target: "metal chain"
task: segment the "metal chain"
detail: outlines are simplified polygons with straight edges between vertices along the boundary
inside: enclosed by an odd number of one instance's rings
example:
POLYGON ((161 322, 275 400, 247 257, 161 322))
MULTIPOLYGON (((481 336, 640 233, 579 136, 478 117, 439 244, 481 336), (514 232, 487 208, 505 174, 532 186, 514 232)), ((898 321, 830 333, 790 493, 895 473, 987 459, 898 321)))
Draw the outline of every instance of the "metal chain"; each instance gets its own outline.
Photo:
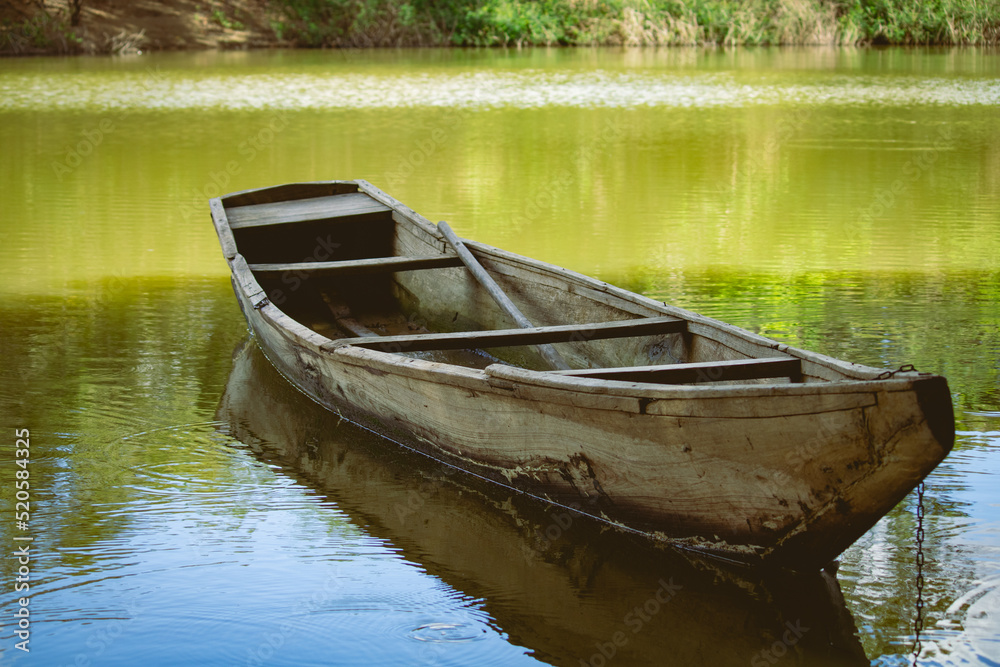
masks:
POLYGON ((876 380, 891 379, 896 373, 915 372, 920 372, 911 364, 901 365, 898 369, 891 371, 884 371, 873 379, 876 380))
MULTIPOLYGON (((916 583, 917 592, 916 611, 914 622, 914 642, 911 666, 916 666, 922 649, 921 635, 924 623, 924 600, 923 593, 925 582, 923 572, 925 557, 923 546, 925 537, 924 522, 925 513, 924 500, 925 485, 922 480, 917 487, 917 519, 916 542, 916 566, 917 570, 916 583)), ((874 380, 892 379, 897 373, 920 372, 911 364, 906 364, 893 371, 885 371, 876 376, 874 380)))
POLYGON ((922 647, 920 638, 924 621, 923 615, 924 603, 923 595, 924 583, 923 568, 925 560, 923 545, 925 534, 923 522, 925 513, 924 502, 925 485, 922 481, 917 487, 917 499, 916 562, 917 570, 916 585, 917 589, 916 612, 914 624, 914 643, 912 665, 916 666, 922 647))
MULTIPOLYGON (((924 604, 923 591, 925 583, 923 572, 925 557, 923 547, 925 532, 923 523, 925 514, 924 499, 925 486, 922 480, 917 487, 917 500, 916 561, 917 572, 916 581, 917 594, 915 619, 914 624, 914 642, 911 666, 916 666, 922 649, 921 635, 924 623, 924 604)), ((911 364, 906 364, 895 370, 882 372, 873 379, 880 380, 891 379, 898 373, 916 372, 923 376, 927 373, 921 373, 911 364)))

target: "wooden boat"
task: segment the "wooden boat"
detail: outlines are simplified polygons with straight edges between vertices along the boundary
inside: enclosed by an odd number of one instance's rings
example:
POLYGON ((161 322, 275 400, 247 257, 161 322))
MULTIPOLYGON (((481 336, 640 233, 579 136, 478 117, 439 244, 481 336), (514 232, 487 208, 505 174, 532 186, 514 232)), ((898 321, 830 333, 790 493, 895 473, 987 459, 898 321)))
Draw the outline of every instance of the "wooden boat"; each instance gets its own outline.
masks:
POLYGON ((556 266, 456 237, 445 223, 435 225, 364 180, 292 184, 234 193, 210 201, 211 212, 241 308, 265 356, 293 385, 322 405, 397 442, 475 475, 625 530, 735 561, 799 569, 823 568, 886 514, 948 454, 955 436, 951 398, 945 378, 904 369, 889 372, 790 347, 708 317, 670 306, 556 266))

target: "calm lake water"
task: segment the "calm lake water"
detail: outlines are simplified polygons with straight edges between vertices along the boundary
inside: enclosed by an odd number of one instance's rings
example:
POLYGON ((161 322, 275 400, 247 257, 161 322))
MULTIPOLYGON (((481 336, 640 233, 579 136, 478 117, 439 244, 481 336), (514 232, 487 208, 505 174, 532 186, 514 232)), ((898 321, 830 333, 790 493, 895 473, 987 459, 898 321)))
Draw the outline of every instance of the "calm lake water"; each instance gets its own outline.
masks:
POLYGON ((277 377, 247 337, 208 215, 209 196, 290 181, 363 178, 465 236, 571 268, 794 345, 885 369, 907 364, 948 376, 959 428, 954 452, 928 480, 924 652, 926 664, 1000 664, 1000 52, 980 50, 581 50, 202 53, 103 58, 0 60, 0 489, 4 509, 0 522, 0 663, 41 665, 244 664, 432 665, 907 664, 914 634, 916 498, 909 497, 842 556, 837 587, 818 577, 749 583, 446 474, 312 405, 277 377), (15 523, 16 429, 30 429, 30 519, 23 529, 15 523), (18 559, 14 550, 30 545, 30 654, 16 649, 18 559))

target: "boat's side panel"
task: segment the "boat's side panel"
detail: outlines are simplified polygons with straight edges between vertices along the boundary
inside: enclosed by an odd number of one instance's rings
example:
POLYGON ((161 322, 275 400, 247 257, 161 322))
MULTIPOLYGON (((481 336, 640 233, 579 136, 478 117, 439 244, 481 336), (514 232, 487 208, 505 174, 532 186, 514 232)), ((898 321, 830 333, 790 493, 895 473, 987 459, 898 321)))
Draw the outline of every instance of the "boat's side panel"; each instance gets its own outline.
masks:
MULTIPOLYGON (((482 264, 528 319, 537 326, 596 323, 663 315, 655 310, 603 295, 600 290, 582 285, 574 285, 548 271, 533 272, 499 261, 492 255, 477 253, 482 264)), ((503 329, 517 326, 493 302, 487 293, 464 267, 444 271, 400 273, 396 277, 396 294, 403 306, 432 330, 445 331, 503 329)), ((553 345, 573 368, 608 367, 641 364, 673 363, 686 357, 685 345, 689 337, 683 334, 632 337, 613 341, 587 341, 585 330, 577 343, 563 343, 553 345)), ((421 255, 437 251, 438 243, 435 237, 404 223, 397 225, 393 252, 398 255, 421 255)), ((540 369, 550 368, 532 349, 506 349, 498 353, 512 363, 540 369)), ((477 244, 469 243, 470 248, 477 249, 477 244)))
POLYGON ((865 530, 941 458, 930 449, 934 441, 918 414, 900 415, 907 428, 877 414, 880 403, 893 403, 891 396, 879 394, 878 386, 852 393, 759 397, 742 402, 738 419, 732 402, 697 398, 679 399, 655 412, 647 412, 633 396, 570 391, 492 378, 485 373, 353 348, 327 353, 312 343, 304 344, 280 325, 282 316, 272 305, 257 309, 243 304, 261 347, 284 375, 321 404, 350 411, 379 431, 462 468, 616 523, 691 539, 700 547, 751 560, 771 553, 782 561, 781 542, 804 532, 808 548, 794 549, 794 564, 822 565, 851 543, 859 526, 865 530), (869 485, 880 491, 861 501, 852 490, 869 485), (802 528, 819 523, 836 528, 806 532, 802 528), (873 422, 887 424, 876 433, 869 427, 873 422), (906 489, 889 493, 883 487, 906 489))
MULTIPOLYGON (((776 559, 785 564, 807 563, 826 548, 831 537, 836 537, 835 551, 839 553, 859 538, 909 493, 950 451, 954 436, 954 423, 949 390, 944 378, 934 376, 915 381, 910 388, 902 391, 880 391, 876 396, 878 404, 865 411, 865 432, 868 436, 867 457, 860 459, 831 501, 809 513, 805 521, 775 545, 776 559)), ((826 465, 827 445, 818 440, 814 455, 817 464, 826 465)))

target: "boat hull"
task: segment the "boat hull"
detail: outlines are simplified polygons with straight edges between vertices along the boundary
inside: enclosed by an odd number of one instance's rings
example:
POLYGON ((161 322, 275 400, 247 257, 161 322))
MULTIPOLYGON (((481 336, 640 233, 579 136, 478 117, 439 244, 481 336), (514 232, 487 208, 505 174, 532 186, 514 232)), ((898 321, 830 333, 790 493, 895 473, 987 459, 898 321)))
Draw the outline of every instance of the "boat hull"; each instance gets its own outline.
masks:
MULTIPOLYGON (((459 336, 510 328, 510 323, 454 256, 434 225, 368 183, 339 181, 281 186, 212 200, 213 218, 243 312, 265 356, 293 385, 321 404, 401 444, 480 477, 626 530, 731 560, 796 569, 817 569, 829 563, 904 498, 949 452, 955 435, 950 393, 945 378, 913 372, 886 373, 784 345, 724 323, 654 301, 567 270, 479 244, 467 243, 501 290, 512 295, 528 321, 551 328, 570 323, 581 335, 555 345, 572 370, 567 373, 537 371, 539 346, 521 345, 505 363, 479 367, 417 358, 398 345, 382 351, 378 339, 327 337, 288 315, 308 288, 300 288, 302 270, 274 274, 285 267, 369 271, 395 261, 378 294, 418 329, 459 332, 459 336), (744 363, 748 360, 796 364, 802 371, 780 379, 672 384, 587 377, 595 369, 619 369, 654 362, 653 371, 744 363), (636 334, 609 344, 586 327, 637 319, 683 324, 682 331, 636 334), (275 264, 336 249, 344 259, 330 264, 275 264), (427 266, 434 271, 400 270, 399 262, 427 266), (282 276, 258 282, 256 271, 282 276), (295 212, 295 222, 280 218, 283 210, 295 212)), ((347 283, 363 293, 373 282, 347 283)))
POLYGON ((318 348, 295 332, 295 323, 270 303, 256 309, 235 280, 234 287, 249 325, 267 358, 288 380, 315 401, 395 441, 471 473, 628 530, 637 530, 679 545, 737 561, 811 570, 828 564, 892 508, 946 455, 949 410, 929 417, 925 406, 951 402, 947 386, 939 376, 903 383, 865 382, 775 387, 704 391, 688 397, 625 382, 597 390, 585 381, 507 367, 473 370, 352 347, 318 348))

